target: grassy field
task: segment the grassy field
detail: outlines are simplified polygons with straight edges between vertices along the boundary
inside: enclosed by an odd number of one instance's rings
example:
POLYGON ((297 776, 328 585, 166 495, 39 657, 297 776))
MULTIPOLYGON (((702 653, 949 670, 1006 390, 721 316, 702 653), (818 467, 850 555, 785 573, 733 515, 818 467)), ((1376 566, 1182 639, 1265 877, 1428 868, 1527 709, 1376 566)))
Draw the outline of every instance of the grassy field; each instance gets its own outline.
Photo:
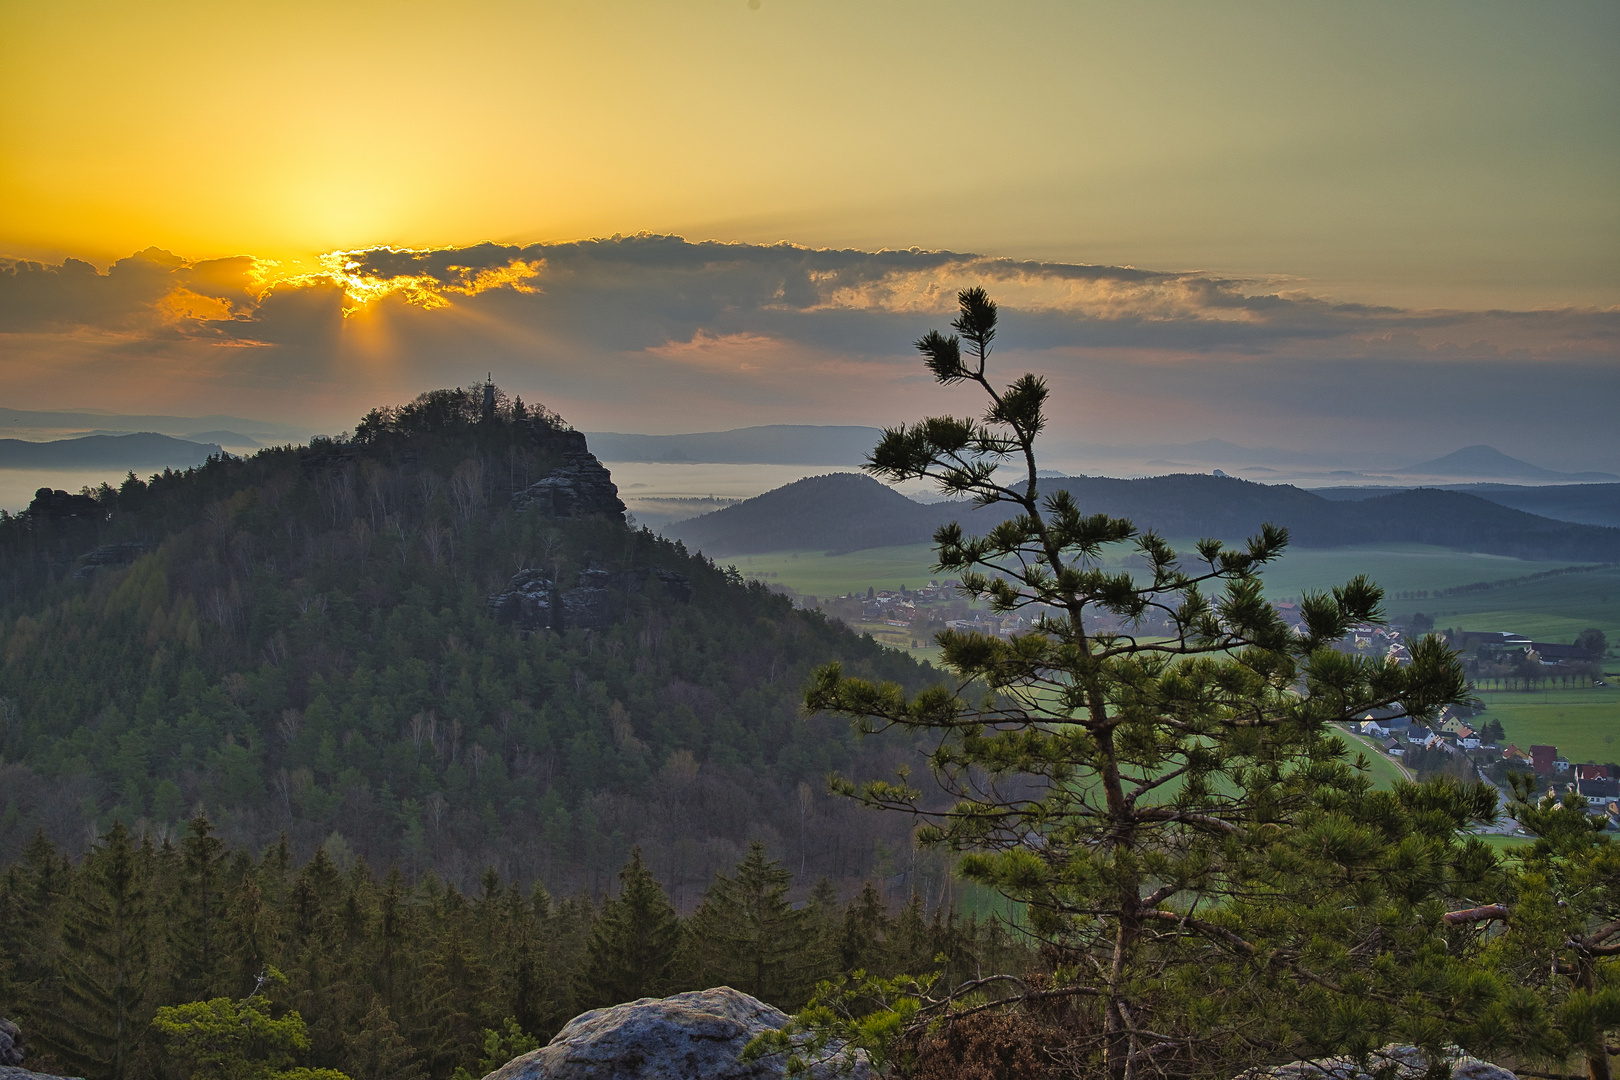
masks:
POLYGON ((1417 609, 1434 615, 1438 627, 1512 630, 1544 641, 1569 642, 1587 626, 1603 629, 1611 643, 1620 642, 1620 567, 1610 567, 1457 596, 1391 603, 1392 610, 1401 613, 1417 609))
POLYGON ((1369 761, 1369 770, 1377 789, 1388 789, 1398 781, 1409 781, 1413 778, 1396 760, 1389 757, 1373 742, 1358 735, 1345 732, 1342 736, 1352 753, 1363 753, 1369 761))
POLYGON ((1533 744, 1555 745, 1564 757, 1575 763, 1620 761, 1620 689, 1610 688, 1593 688, 1482 692, 1478 695, 1487 707, 1481 720, 1497 720, 1502 724, 1506 739, 1524 749, 1533 744))
MULTIPOLYGON (((1415 600, 1388 600, 1386 607, 1393 617, 1421 611, 1435 615, 1437 626, 1508 630, 1566 644, 1586 627, 1601 627, 1612 642, 1620 642, 1620 567, 1608 567, 1450 597, 1415 600)), ((1266 572, 1267 592, 1274 601, 1297 599, 1305 590, 1327 588, 1364 572, 1384 587, 1387 593, 1442 590, 1484 581, 1498 581, 1539 573, 1565 565, 1462 552, 1416 544, 1385 544, 1326 549, 1295 548, 1266 572)), ((933 552, 926 544, 829 555, 817 552, 784 552, 738 557, 734 562, 743 575, 785 585, 800 593, 826 597, 877 589, 915 588, 941 575, 932 569, 933 552)))
POLYGON ((800 593, 826 598, 858 591, 864 594, 868 587, 896 590, 903 585, 913 590, 942 575, 932 570, 934 555, 930 545, 918 545, 878 548, 830 556, 819 551, 785 552, 738 556, 721 560, 735 564, 743 576, 785 585, 800 593))

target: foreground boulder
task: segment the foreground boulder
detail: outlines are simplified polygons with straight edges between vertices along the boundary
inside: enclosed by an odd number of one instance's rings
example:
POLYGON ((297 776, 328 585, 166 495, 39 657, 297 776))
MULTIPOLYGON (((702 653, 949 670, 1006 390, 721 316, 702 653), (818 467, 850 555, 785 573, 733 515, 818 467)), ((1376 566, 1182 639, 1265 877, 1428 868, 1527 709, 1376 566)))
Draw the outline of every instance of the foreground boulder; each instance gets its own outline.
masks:
MULTIPOLYGON (((1410 1045, 1389 1044, 1371 1054, 1365 1066, 1357 1065, 1352 1058, 1340 1057, 1294 1062, 1283 1065, 1248 1070, 1236 1080, 1423 1080, 1428 1075, 1429 1063, 1423 1052, 1410 1045)), ((1508 1070, 1459 1052, 1449 1062, 1451 1080, 1517 1080, 1516 1075, 1508 1070)))
POLYGON ((23 1037, 19 1028, 8 1019, 0 1018, 0 1066, 16 1067, 22 1064, 26 1052, 23 1037))
MULTIPOLYGON (((744 1064, 737 1057, 750 1040, 762 1032, 781 1028, 789 1020, 785 1013, 729 986, 659 999, 646 998, 630 1003, 584 1013, 570 1021, 546 1046, 517 1058, 489 1075, 486 1080, 766 1080, 786 1076, 786 1062, 780 1056, 744 1064)), ((854 1072, 839 1073, 830 1065, 817 1066, 809 1075, 820 1080, 842 1075, 868 1080, 873 1076, 863 1053, 857 1050, 854 1072)))
POLYGON ((37 1073, 21 1067, 26 1055, 26 1048, 21 1030, 8 1019, 0 1018, 0 1080, 79 1080, 79 1078, 62 1078, 46 1074, 37 1073))

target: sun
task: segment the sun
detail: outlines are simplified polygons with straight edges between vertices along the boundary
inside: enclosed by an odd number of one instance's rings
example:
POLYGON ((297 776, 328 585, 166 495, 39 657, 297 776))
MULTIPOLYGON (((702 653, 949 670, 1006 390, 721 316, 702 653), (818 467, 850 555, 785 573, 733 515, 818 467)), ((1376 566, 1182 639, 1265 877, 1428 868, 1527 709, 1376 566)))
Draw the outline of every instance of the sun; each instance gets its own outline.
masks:
POLYGON ((376 301, 395 295, 408 304, 430 310, 452 306, 449 294, 472 296, 498 287, 531 294, 538 289, 530 282, 542 272, 546 260, 516 258, 495 268, 449 264, 434 268, 436 272, 380 274, 371 271, 366 257, 382 250, 393 256, 406 256, 424 264, 435 249, 388 248, 333 250, 315 256, 313 269, 298 262, 286 263, 274 260, 259 260, 254 266, 253 276, 261 297, 278 286, 303 287, 334 284, 344 291, 343 314, 346 318, 363 312, 376 301))

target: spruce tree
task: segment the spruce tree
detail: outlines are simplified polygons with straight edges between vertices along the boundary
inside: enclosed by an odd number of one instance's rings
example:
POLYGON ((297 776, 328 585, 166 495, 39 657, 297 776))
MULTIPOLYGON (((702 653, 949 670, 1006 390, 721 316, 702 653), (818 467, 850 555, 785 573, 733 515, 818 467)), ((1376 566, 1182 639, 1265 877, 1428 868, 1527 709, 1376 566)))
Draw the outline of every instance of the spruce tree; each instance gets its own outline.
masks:
POLYGON ((60 968, 62 957, 60 933, 64 902, 73 881, 73 868, 42 832, 38 832, 25 850, 21 862, 8 868, 0 887, 0 916, 8 930, 0 937, 0 949, 5 951, 7 1017, 21 1023, 26 1031, 33 1029, 35 1017, 47 1017, 58 1011, 61 991, 60 968))
POLYGON ((64 912, 63 927, 62 998, 59 1010, 39 1032, 39 1039, 56 1057, 83 1075, 102 1080, 123 1080, 132 1075, 149 1035, 148 1027, 155 1008, 152 997, 154 966, 149 900, 150 868, 155 856, 150 846, 137 848, 126 828, 118 822, 86 858, 64 912))
POLYGON ((755 841, 731 877, 717 875, 692 918, 690 951, 697 976, 707 985, 725 984, 780 1007, 793 1008, 804 1001, 812 985, 814 971, 809 950, 811 940, 805 911, 794 910, 787 899, 792 874, 779 863, 768 858, 762 842, 755 841))
POLYGON ((180 869, 171 898, 173 907, 167 921, 171 939, 171 1000, 183 1002, 207 999, 233 991, 225 985, 228 925, 225 886, 226 861, 225 844, 214 833, 213 825, 200 813, 191 820, 180 843, 180 869))
POLYGON ((619 873, 620 894, 606 903, 587 941, 585 964, 580 983, 579 1003, 586 1008, 603 1007, 647 997, 660 997, 670 994, 681 932, 677 915, 665 892, 644 864, 639 846, 619 873))
POLYGON ((869 880, 845 910, 840 933, 839 954, 842 971, 849 972, 859 969, 871 973, 891 974, 886 968, 879 973, 883 948, 892 929, 892 923, 886 907, 873 884, 869 880))

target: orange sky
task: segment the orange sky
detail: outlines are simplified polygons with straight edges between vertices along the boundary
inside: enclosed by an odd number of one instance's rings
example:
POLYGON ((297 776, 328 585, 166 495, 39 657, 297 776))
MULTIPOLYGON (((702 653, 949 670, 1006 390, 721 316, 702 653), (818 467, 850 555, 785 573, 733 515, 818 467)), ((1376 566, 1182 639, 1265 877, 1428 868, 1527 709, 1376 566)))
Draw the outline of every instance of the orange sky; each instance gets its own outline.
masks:
POLYGON ((0 403, 11 408, 242 415, 336 430, 371 407, 495 373, 499 382, 593 430, 708 431, 762 422, 885 423, 923 407, 910 340, 948 317, 956 288, 982 283, 1006 305, 1006 355, 1049 376, 1068 402, 1055 436, 1139 442, 1143 433, 1334 448, 1400 444, 1425 457, 1485 439, 1513 453, 1620 468, 1612 411, 1620 374, 1620 4, 1593 2, 1302 3, 1295 0, 968 3, 856 0, 514 0, 131 4, 124 0, 0 1, 0 403))
POLYGON ((1619 19, 1614 4, 1015 3, 1007 5, 760 0, 569 3, 535 0, 134 4, 59 0, 0 7, 0 254, 106 262, 154 244, 193 258, 240 254, 294 261, 334 249, 393 244, 417 247, 664 231, 702 238, 875 248, 920 246, 1019 256, 1301 278, 1320 292, 1412 306, 1607 306, 1620 297, 1619 19))

